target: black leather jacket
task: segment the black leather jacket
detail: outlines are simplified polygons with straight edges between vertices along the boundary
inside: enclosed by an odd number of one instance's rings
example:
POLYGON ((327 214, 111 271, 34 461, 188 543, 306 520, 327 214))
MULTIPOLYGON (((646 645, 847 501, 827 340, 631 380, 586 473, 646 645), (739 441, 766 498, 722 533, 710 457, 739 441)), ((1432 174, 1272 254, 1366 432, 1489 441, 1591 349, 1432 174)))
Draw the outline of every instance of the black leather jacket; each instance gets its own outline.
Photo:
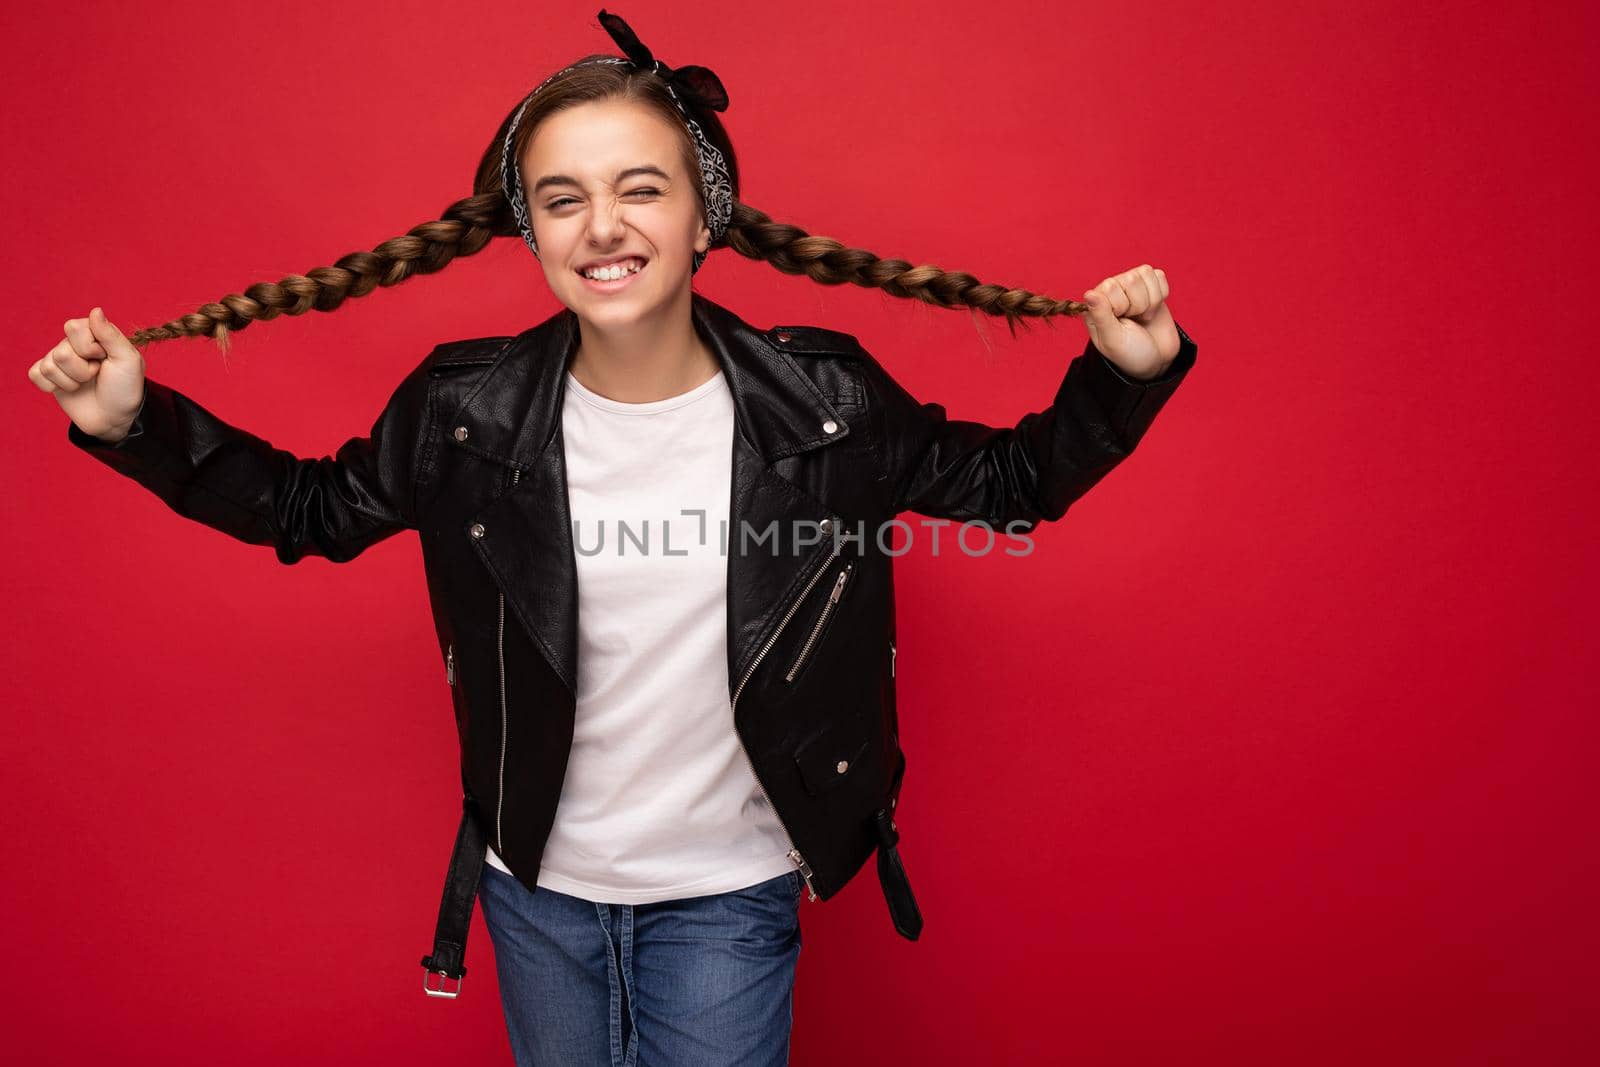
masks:
MULTIPOLYGON (((694 325, 722 364, 736 406, 728 548, 727 620, 730 717, 757 779, 794 844, 791 855, 815 899, 835 896, 877 850, 879 874, 896 930, 914 940, 922 922, 897 855, 896 804, 906 763, 897 734, 892 537, 884 523, 903 512, 988 523, 1000 538, 1057 518, 1131 452, 1196 358, 1187 333, 1175 361, 1157 381, 1129 381, 1090 344, 1068 367, 1051 404, 1004 429, 947 417, 941 404, 919 403, 849 334, 809 325, 758 330, 697 292, 691 299, 694 325)), ((147 379, 144 404, 131 434, 114 446, 68 426, 69 441, 155 492, 172 510, 250 544, 271 546, 285 564, 311 554, 342 562, 403 529, 419 531, 441 663, 458 727, 464 808, 520 881, 532 891, 556 810, 573 734, 577 664, 577 582, 560 425, 564 372, 579 340, 576 315, 565 309, 522 333, 440 344, 402 381, 366 436, 351 438, 332 457, 300 458, 221 420, 175 389, 147 379)))

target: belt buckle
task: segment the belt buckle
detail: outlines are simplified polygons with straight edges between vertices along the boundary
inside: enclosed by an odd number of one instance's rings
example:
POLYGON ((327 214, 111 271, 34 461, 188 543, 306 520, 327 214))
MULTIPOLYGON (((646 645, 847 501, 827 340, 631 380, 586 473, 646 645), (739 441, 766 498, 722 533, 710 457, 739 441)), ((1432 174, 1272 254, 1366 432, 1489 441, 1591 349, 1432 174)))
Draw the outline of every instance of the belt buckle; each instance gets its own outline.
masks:
POLYGON ((459 994, 464 976, 452 979, 445 971, 427 970, 424 975, 424 992, 429 996, 455 999, 459 994), (437 987, 430 986, 429 982, 430 976, 437 974, 442 978, 437 987), (455 989, 448 989, 445 984, 450 981, 454 981, 455 989))

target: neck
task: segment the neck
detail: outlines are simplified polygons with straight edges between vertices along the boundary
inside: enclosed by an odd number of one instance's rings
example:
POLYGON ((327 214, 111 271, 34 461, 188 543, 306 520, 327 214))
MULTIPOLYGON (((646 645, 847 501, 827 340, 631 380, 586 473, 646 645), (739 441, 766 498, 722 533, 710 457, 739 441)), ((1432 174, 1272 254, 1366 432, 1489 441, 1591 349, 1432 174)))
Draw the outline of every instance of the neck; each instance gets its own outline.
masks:
POLYGON ((691 291, 685 286, 678 299, 652 315, 618 326, 579 319, 580 343, 568 369, 584 387, 600 395, 623 403, 645 403, 680 395, 706 382, 720 370, 720 363, 693 326, 690 301, 691 291))

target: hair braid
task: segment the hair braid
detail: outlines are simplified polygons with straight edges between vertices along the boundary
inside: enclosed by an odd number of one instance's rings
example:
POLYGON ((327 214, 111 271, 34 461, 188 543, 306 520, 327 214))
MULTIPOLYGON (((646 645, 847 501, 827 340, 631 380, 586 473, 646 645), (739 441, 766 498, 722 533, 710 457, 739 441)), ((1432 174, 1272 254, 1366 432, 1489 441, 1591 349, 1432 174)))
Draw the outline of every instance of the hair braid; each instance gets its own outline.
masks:
POLYGON ((304 274, 287 275, 275 282, 259 282, 164 324, 140 329, 128 337, 135 346, 185 337, 213 337, 226 354, 229 334, 254 322, 315 311, 334 311, 348 299, 367 295, 377 288, 396 285, 415 274, 437 273, 457 258, 482 251, 494 237, 515 233, 504 198, 497 193, 480 193, 460 200, 448 207, 439 219, 421 223, 402 235, 386 240, 371 250, 348 253, 331 266, 313 268, 304 274))
POLYGON ((968 307, 996 316, 1004 316, 1014 336, 1017 323, 1025 318, 1084 314, 1088 305, 1070 300, 1058 300, 1026 290, 981 282, 970 274, 926 265, 915 266, 904 260, 881 258, 868 250, 846 246, 833 238, 811 235, 792 224, 775 222, 761 210, 736 202, 727 236, 727 246, 745 257, 766 262, 784 273, 803 274, 823 285, 849 284, 881 289, 896 297, 916 299, 944 308, 968 307))
MULTIPOLYGON (((455 202, 436 220, 426 221, 370 250, 346 254, 333 265, 253 285, 164 324, 140 329, 128 336, 135 346, 185 337, 212 337, 226 354, 229 334, 257 321, 316 311, 331 311, 382 286, 395 286, 413 275, 437 272, 458 258, 482 251, 494 237, 519 237, 516 221, 501 184, 501 151, 514 119, 523 114, 513 147, 520 157, 541 121, 557 111, 589 101, 622 99, 649 107, 675 127, 681 127, 680 113, 666 82, 654 74, 614 63, 592 64, 587 61, 605 57, 593 54, 549 81, 533 99, 510 109, 480 158, 471 195, 455 202)), ((743 256, 826 285, 852 284, 944 308, 966 308, 1005 318, 1012 335, 1030 319, 1085 315, 1087 304, 1056 299, 1024 289, 982 282, 971 274, 879 256, 828 237, 815 236, 738 201, 739 177, 737 155, 716 113, 707 111, 697 116, 707 137, 726 159, 735 201, 727 232, 711 248, 728 247, 743 256)), ((693 147, 686 131, 680 140, 684 164, 704 203, 693 147)))

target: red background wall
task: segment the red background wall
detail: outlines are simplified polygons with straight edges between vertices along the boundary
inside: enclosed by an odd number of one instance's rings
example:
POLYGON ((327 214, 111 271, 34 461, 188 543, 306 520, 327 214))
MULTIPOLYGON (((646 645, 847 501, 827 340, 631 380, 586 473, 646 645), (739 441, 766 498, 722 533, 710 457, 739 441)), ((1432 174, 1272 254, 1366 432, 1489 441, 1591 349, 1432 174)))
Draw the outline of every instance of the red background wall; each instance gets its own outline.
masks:
MULTIPOLYGON (((728 84, 747 201, 778 218, 877 252, 1068 297, 1143 261, 1168 271, 1173 312, 1200 344, 1199 362, 1136 454, 1020 557, 914 553, 900 563, 904 857, 928 925, 916 945, 894 936, 871 866, 834 901, 803 906, 794 1063, 1568 1063, 1595 1055, 1595 758, 1593 325, 1595 14, 1581 5, 1306 3, 668 5, 637 0, 618 9, 667 62, 710 64, 728 84)), ((413 1063, 510 1061, 482 916, 475 916, 463 999, 434 1002, 418 988, 458 806, 454 734, 413 534, 393 538, 343 568, 314 558, 294 567, 188 522, 67 445, 65 417, 25 371, 96 303, 127 331, 398 235, 469 192, 471 171, 501 116, 550 70, 610 45, 588 4, 294 3, 55 4, 11 16, 0 74, 8 109, 4 328, 12 366, 3 404, 6 771, 7 1058, 17 1062, 413 1063)), ((444 271, 322 313, 249 327, 227 361, 206 341, 152 346, 148 372, 282 447, 318 456, 365 429, 399 378, 437 341, 521 330, 558 309, 527 249, 509 239, 444 271)), ((754 323, 813 322, 853 332, 918 395, 998 425, 1045 404, 1085 334, 1074 320, 1011 341, 1002 325, 852 287, 826 288, 722 251, 695 284, 754 323)))

